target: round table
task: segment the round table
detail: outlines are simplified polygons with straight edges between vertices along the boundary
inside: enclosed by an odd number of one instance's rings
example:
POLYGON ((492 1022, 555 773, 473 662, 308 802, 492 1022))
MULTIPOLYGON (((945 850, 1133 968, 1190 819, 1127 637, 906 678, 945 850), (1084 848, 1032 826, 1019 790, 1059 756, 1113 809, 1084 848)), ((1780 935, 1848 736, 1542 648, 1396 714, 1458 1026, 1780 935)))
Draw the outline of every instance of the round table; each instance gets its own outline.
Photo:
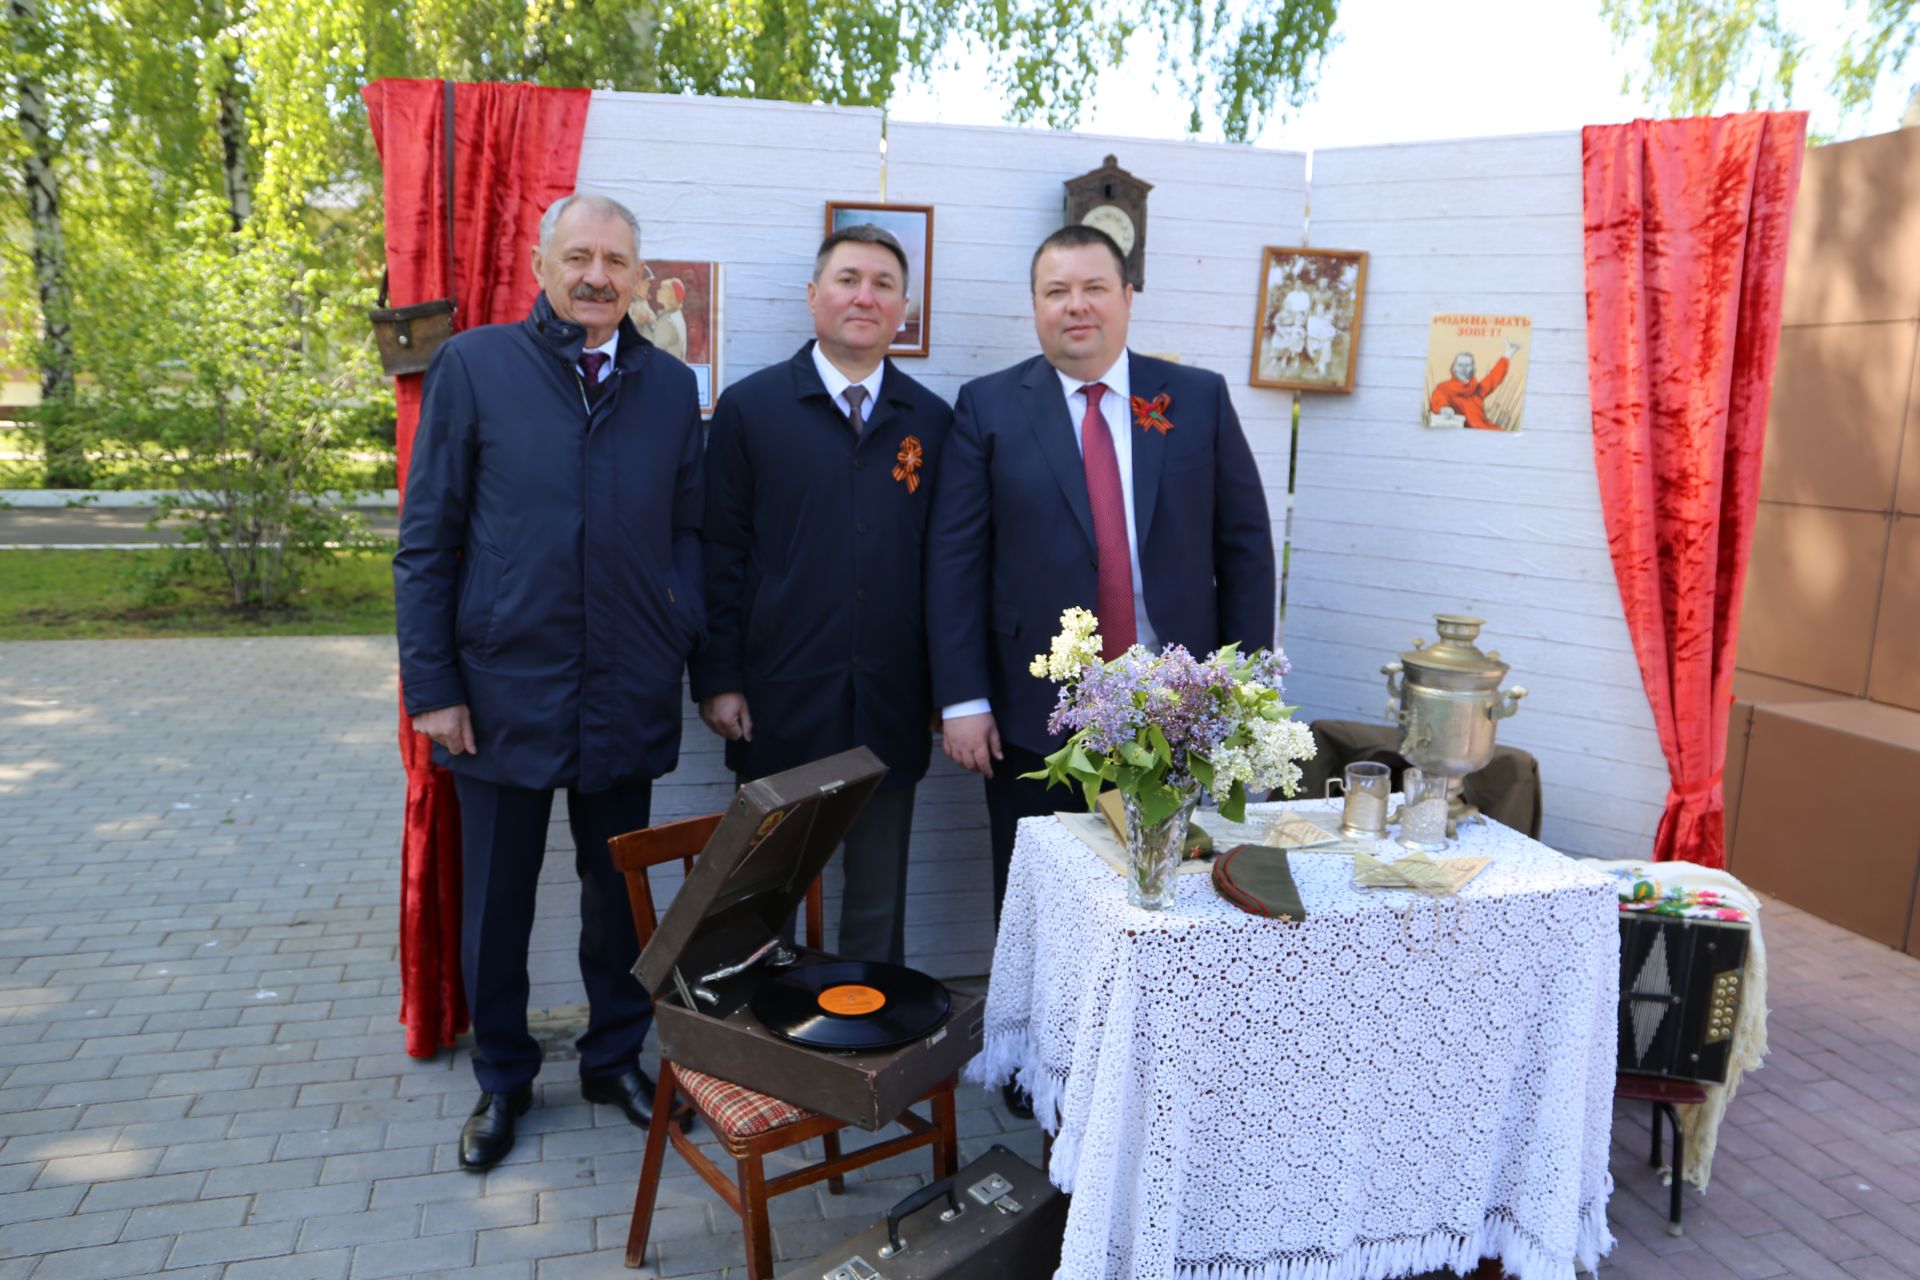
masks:
MULTIPOLYGON (((1617 1029, 1618 931, 1615 887, 1597 873, 1504 826, 1474 823, 1444 856, 1489 855, 1494 861, 1455 898, 1352 886, 1350 856, 1297 851, 1289 859, 1308 919, 1292 925, 1246 915, 1216 896, 1208 875, 1181 875, 1175 908, 1154 914, 1128 906, 1121 877, 1052 817, 1021 822, 994 959, 982 1052, 968 1076, 995 1087, 1018 1073, 1053 1141, 1049 1177, 1073 1197, 1059 1276, 1251 1280, 1368 1280, 1498 1259, 1517 1280, 1571 1280, 1613 1247, 1605 1216, 1617 1029)), ((1378 855, 1389 860, 1405 852, 1383 840, 1378 855)))

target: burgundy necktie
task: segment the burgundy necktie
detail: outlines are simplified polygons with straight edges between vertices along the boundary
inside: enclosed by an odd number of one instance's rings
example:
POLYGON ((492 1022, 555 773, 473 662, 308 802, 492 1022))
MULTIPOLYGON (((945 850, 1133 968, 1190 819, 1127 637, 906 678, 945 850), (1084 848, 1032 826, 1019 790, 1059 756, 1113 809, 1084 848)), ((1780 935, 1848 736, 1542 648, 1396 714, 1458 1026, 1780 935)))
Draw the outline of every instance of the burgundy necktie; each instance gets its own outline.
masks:
POLYGON ((1126 524, 1126 510, 1116 452, 1107 423, 1100 409, 1106 386, 1096 381, 1083 387, 1087 405, 1081 428, 1083 457, 1098 557, 1098 573, 1095 611, 1099 618, 1103 660, 1111 660, 1133 645, 1136 637, 1131 559, 1126 524))
POLYGON ((605 351, 589 350, 582 353, 580 361, 586 383, 590 387, 597 387, 601 379, 601 371, 610 358, 605 351))

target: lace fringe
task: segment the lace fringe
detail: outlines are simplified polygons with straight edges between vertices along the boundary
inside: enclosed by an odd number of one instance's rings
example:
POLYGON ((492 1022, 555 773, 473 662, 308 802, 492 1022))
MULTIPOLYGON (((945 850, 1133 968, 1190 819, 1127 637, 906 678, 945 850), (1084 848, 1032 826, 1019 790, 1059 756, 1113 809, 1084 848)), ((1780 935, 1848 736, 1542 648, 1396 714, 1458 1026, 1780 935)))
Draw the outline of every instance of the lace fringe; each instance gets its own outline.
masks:
MULTIPOLYGON (((1042 1129, 1055 1135, 1052 1164, 1054 1169, 1071 1170, 1077 1161, 1077 1142, 1060 1136, 1063 1083, 1048 1072, 1032 1057, 1030 1039, 1024 1034, 989 1034, 985 1037, 981 1052, 968 1064, 963 1073, 969 1081, 991 1090, 1016 1081, 1030 1092, 1036 1118, 1042 1129)), ((1056 1184, 1070 1194, 1074 1188, 1056 1179, 1056 1184)))
POLYGON ((1612 1250, 1615 1240, 1607 1226, 1603 1201, 1583 1210, 1573 1268, 1548 1256, 1503 1216, 1488 1217, 1475 1237, 1464 1240, 1449 1232, 1436 1232, 1418 1239, 1370 1243, 1350 1250, 1338 1258, 1310 1257, 1276 1260, 1258 1268, 1228 1263, 1176 1267, 1176 1280, 1360 1280, 1364 1277, 1410 1276, 1445 1269, 1466 1275, 1485 1257, 1497 1258, 1513 1280, 1572 1280, 1576 1271, 1595 1273, 1600 1258, 1612 1250))

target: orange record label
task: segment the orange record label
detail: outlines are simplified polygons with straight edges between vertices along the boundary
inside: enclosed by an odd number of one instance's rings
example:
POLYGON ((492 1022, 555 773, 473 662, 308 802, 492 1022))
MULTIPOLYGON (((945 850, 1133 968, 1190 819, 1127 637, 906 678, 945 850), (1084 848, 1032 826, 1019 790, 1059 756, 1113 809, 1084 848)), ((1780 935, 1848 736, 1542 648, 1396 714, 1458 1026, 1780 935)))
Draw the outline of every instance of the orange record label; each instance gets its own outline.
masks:
POLYGON ((825 989, 817 998, 819 1006, 828 1013, 845 1016, 868 1014, 880 1010, 886 1003, 886 997, 880 990, 864 985, 844 984, 825 989))

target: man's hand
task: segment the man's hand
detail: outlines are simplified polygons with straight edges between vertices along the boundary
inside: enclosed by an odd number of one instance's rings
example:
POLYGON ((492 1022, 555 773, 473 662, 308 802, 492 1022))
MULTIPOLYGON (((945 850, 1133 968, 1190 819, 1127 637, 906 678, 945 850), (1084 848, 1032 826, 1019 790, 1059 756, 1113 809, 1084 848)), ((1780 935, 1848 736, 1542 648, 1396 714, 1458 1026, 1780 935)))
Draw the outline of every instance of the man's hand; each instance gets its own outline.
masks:
POLYGON ((427 712, 412 718, 412 728, 417 732, 425 735, 447 750, 450 755, 478 754, 468 708, 464 703, 427 712))
POLYGON ((699 705, 699 713, 704 723, 714 732, 728 741, 751 741, 752 723, 747 702, 743 694, 738 692, 726 692, 702 700, 699 705))
POLYGON ((964 768, 989 778, 993 777, 992 762, 1002 759, 1002 745, 993 713, 986 713, 950 718, 943 723, 943 748, 948 757, 964 768))
POLYGON ((1520 348, 1519 343, 1509 340, 1504 343, 1506 358, 1511 359, 1518 354, 1520 348))

